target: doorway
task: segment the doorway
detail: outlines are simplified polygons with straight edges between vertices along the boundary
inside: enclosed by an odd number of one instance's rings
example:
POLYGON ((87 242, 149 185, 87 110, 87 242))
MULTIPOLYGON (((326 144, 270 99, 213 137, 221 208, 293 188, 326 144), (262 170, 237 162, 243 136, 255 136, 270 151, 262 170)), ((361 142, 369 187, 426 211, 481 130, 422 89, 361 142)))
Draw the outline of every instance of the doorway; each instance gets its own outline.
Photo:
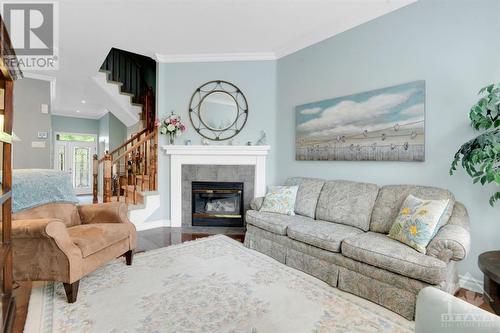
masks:
POLYGON ((73 187, 77 195, 84 195, 92 193, 92 187, 93 165, 92 161, 93 155, 97 153, 97 135, 93 134, 65 133, 55 133, 54 158, 54 169, 66 172, 71 176, 73 187))

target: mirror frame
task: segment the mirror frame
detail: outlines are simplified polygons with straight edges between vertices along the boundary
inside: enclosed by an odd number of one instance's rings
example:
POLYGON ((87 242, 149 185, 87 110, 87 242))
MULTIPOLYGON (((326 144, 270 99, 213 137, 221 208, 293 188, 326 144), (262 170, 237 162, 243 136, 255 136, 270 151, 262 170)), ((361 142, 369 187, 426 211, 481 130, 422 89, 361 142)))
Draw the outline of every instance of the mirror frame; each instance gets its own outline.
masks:
POLYGON ((249 111, 247 99, 238 87, 229 82, 221 80, 213 80, 205 83, 195 90, 190 100, 189 107, 189 115, 192 126, 202 137, 214 141, 221 141, 228 140, 239 134, 244 127, 247 121, 249 111), (206 123, 201 116, 202 105, 205 98, 214 92, 225 93, 231 96, 235 102, 237 113, 235 119, 231 125, 224 129, 214 129, 206 125, 206 123), (243 119, 243 123, 239 126, 237 124, 241 117, 243 119), (199 125, 195 124, 194 119, 196 119, 199 125))

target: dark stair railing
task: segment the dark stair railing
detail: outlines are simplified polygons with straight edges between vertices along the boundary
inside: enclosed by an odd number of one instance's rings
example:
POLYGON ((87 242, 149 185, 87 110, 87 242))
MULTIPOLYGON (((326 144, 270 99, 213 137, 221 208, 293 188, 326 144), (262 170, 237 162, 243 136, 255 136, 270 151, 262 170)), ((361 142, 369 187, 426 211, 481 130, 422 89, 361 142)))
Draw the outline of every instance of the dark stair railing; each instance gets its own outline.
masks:
POLYGON ((107 152, 100 158, 94 154, 93 202, 97 204, 99 182, 98 171, 101 164, 103 168, 103 202, 109 202, 112 196, 116 196, 119 202, 122 193, 126 202, 136 203, 137 191, 154 191, 157 187, 156 171, 157 158, 156 151, 158 144, 158 132, 155 125, 156 121, 154 90, 145 78, 145 72, 149 70, 155 72, 155 68, 145 68, 156 64, 152 59, 123 50, 112 48, 101 67, 100 70, 107 73, 108 80, 120 84, 120 91, 131 96, 132 103, 142 106, 141 118, 143 129, 115 149, 111 153, 107 152), (113 181, 117 182, 113 187, 113 181))

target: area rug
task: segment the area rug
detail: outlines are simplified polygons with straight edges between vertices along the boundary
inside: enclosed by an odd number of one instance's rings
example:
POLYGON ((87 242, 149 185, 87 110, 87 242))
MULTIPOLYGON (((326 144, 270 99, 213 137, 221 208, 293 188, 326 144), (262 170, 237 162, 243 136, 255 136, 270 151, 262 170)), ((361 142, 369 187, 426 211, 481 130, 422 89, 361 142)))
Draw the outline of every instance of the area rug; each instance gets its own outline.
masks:
POLYGON ((250 333, 273 332, 413 332, 414 324, 382 307, 334 288, 313 277, 284 265, 262 254, 246 248, 240 243, 225 236, 219 235, 136 255, 133 266, 126 266, 122 260, 116 260, 81 280, 77 303, 71 304, 66 303, 64 291, 61 283, 48 283, 33 289, 24 332, 216 332, 246 332, 250 333))

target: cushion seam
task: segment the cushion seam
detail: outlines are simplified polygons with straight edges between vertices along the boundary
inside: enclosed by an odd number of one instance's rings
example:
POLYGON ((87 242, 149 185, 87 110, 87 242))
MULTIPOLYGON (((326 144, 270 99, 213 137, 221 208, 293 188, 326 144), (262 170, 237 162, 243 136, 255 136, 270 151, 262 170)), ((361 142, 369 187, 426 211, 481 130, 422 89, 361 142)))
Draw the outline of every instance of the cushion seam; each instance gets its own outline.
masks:
MULTIPOLYGON (((401 275, 406 275, 407 277, 408 273, 404 273, 400 270, 393 268, 389 269, 386 265, 380 264, 381 265, 377 265, 370 263, 369 262, 370 265, 382 268, 386 270, 395 272, 401 275)), ((376 255, 381 255, 380 253, 370 250, 366 249, 347 243, 343 243, 347 245, 345 246, 351 246, 357 249, 364 250, 376 255)), ((430 267, 428 266, 424 266, 417 263, 411 262, 413 264, 423 268, 427 268, 432 270, 436 272, 437 268, 430 267)), ((395 258, 391 256, 386 256, 388 257, 399 261, 403 261, 402 259, 395 258)), ((361 259, 357 258, 352 258, 351 256, 351 259, 356 259, 354 260, 362 261, 361 259)), ((427 282, 433 283, 435 282, 428 281, 427 282)), ((429 280, 431 279, 427 279, 425 280, 429 280)), ((341 252, 344 253, 344 251, 341 252)))
MULTIPOLYGON (((341 242, 339 242, 339 248, 338 250, 324 249, 328 251, 333 251, 339 253, 340 253, 340 248, 341 242)), ((320 238, 319 238, 316 236, 309 235, 306 237, 310 237, 316 240, 325 240, 320 238)), ((288 235, 288 232, 287 235, 288 236, 293 239, 298 240, 296 241, 301 241, 298 239, 296 239, 292 237, 289 236, 291 235, 288 235)), ((317 245, 315 245, 316 247, 321 248, 323 248, 317 245)), ((311 243, 310 245, 312 245, 311 243)), ((293 231, 292 232, 293 234, 293 231)))

